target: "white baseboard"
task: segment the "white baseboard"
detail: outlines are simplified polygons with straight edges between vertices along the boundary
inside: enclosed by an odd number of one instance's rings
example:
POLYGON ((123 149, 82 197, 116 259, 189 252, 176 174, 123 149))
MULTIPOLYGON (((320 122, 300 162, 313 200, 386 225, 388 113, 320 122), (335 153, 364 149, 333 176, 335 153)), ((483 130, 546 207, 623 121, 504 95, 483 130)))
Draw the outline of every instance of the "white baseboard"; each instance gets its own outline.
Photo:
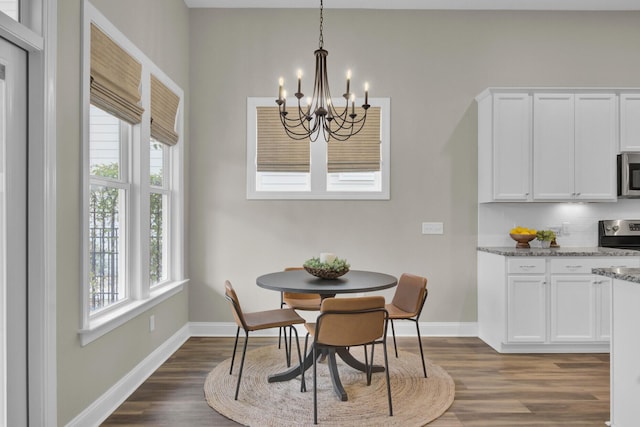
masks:
MULTIPOLYGON (((237 328, 234 322, 190 322, 160 346, 106 392, 66 425, 69 427, 75 427, 98 426, 111 414, 150 376, 176 351, 191 337, 235 337, 237 328)), ((478 333, 478 327, 476 322, 425 322, 420 324, 421 337, 436 336, 465 337, 476 337, 478 333)), ((396 336, 408 336, 415 337, 416 331, 414 322, 406 321, 395 321, 396 336)), ((278 336, 278 329, 253 332, 251 336, 278 336)), ((301 324, 297 328, 301 338, 304 330, 301 324)))
POLYGON ((150 354, 133 369, 108 390, 100 397, 66 425, 69 427, 77 427, 98 426, 111 414, 150 376, 177 350, 190 338, 188 323, 150 354))

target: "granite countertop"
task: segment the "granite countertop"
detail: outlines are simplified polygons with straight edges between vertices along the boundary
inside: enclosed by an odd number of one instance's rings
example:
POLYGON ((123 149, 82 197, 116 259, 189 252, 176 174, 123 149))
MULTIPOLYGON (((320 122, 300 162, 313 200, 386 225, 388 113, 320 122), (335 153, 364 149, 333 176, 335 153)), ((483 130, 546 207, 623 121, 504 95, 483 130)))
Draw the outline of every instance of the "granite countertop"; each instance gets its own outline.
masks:
POLYGON ((593 274, 604 276, 616 279, 623 280, 636 283, 640 283, 640 268, 596 268, 592 270, 593 274))
POLYGON ((614 257, 635 256, 640 256, 640 251, 599 247, 565 247, 542 249, 544 248, 535 248, 519 249, 514 246, 508 247, 485 247, 479 246, 476 250, 504 256, 516 256, 520 257, 527 256, 537 257, 572 256, 610 256, 614 257))

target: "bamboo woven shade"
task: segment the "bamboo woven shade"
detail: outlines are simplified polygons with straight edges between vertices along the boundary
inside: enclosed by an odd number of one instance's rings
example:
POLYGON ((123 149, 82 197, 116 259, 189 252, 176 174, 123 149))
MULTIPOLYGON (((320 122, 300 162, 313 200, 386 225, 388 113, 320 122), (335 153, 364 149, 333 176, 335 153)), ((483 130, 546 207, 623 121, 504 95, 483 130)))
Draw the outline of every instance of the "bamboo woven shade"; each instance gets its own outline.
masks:
MULTIPOLYGON (((372 107, 368 110, 366 121, 363 129, 357 134, 352 136, 346 141, 340 141, 330 140, 328 144, 328 173, 347 172, 361 172, 380 171, 380 107, 372 107)), ((360 107, 356 107, 356 114, 361 118, 365 111, 360 107)))
POLYGON ((140 123, 144 109, 140 105, 140 98, 141 64, 92 23, 91 28, 91 65, 90 100, 92 104, 127 122, 134 124, 140 123))
POLYGON ((178 142, 179 136, 175 129, 175 125, 180 98, 162 83, 152 74, 151 79, 151 137, 162 143, 173 146, 178 142))
POLYGON ((280 121, 278 107, 257 107, 257 172, 310 172, 310 140, 305 140, 298 141, 290 138, 286 133, 280 121))

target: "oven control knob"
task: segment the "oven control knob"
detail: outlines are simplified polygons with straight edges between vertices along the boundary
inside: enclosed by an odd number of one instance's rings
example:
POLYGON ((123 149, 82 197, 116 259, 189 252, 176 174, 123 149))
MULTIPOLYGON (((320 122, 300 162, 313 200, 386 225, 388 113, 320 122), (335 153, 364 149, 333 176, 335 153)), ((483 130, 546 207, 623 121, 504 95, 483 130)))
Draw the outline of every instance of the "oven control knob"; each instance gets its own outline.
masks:
POLYGON ((612 228, 614 232, 617 232, 618 231, 620 227, 618 225, 614 225, 612 228))

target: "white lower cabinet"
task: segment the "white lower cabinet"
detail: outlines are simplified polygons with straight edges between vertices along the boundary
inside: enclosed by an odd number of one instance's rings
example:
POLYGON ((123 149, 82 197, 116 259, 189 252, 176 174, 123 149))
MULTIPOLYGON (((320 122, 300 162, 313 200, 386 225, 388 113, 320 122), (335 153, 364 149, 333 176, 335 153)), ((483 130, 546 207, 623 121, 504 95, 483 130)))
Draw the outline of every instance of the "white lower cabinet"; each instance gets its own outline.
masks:
POLYGON ((570 276, 554 275, 551 279, 550 288, 551 292, 550 301, 550 342, 569 342, 592 341, 596 339, 595 329, 596 323, 596 296, 594 278, 589 275, 570 276))
POLYGON ((610 303, 611 279, 591 274, 592 268, 607 267, 640 267, 640 257, 507 257, 478 251, 478 313, 479 337, 500 352, 608 352, 610 336, 610 303))
POLYGON ((532 342, 543 343, 546 339, 547 320, 546 312, 547 288, 544 275, 521 276, 509 276, 508 281, 508 342, 532 342))

